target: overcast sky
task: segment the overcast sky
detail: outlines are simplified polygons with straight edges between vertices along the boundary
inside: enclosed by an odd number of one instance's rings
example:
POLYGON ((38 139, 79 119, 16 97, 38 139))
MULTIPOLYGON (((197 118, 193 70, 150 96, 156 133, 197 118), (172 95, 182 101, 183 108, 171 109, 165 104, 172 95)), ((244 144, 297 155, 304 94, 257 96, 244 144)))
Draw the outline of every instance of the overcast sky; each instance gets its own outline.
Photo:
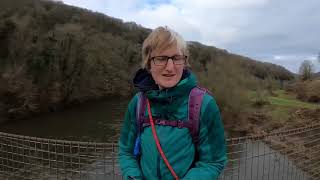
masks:
POLYGON ((122 19, 124 21, 133 21, 147 28, 154 28, 161 25, 166 25, 178 32, 188 41, 198 41, 204 44, 209 45, 228 50, 230 52, 250 57, 257 60, 278 64, 283 66, 293 72, 297 72, 302 61, 305 60, 310 60, 314 62, 316 71, 320 71, 320 63, 317 63, 317 57, 320 50, 320 0, 307 0, 303 1, 293 0, 161 0, 63 0, 64 3, 89 9, 95 11, 101 12, 110 16, 122 19))

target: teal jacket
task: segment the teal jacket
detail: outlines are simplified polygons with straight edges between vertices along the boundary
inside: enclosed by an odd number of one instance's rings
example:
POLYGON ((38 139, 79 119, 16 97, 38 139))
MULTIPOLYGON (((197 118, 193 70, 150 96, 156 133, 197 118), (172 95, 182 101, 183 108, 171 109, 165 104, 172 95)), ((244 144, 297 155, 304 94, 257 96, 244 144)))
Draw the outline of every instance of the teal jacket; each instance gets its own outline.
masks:
MULTIPOLYGON (((202 104, 200 114, 200 124, 199 135, 200 141, 198 147, 198 152, 199 158, 194 163, 196 148, 192 142, 192 138, 187 128, 180 128, 156 125, 156 131, 163 150, 169 162, 181 180, 209 180, 217 179, 226 164, 227 160, 223 125, 220 116, 219 110, 215 100, 211 95, 205 94, 202 104)), ((137 179, 155 180, 159 179, 164 180, 169 180, 174 179, 166 166, 162 158, 158 152, 152 133, 151 127, 145 127, 141 133, 141 155, 139 159, 132 154, 137 136, 136 117, 136 109, 138 97, 135 95, 128 106, 120 136, 119 145, 119 161, 122 174, 125 180, 129 175, 137 179)), ((144 91, 150 102, 152 115, 162 119, 173 120, 187 120, 188 110, 188 97, 191 89, 197 85, 195 76, 190 71, 185 71, 182 78, 178 84, 172 88, 159 90, 154 83, 147 72, 138 73, 135 79, 139 79, 135 84, 140 90, 144 91)))

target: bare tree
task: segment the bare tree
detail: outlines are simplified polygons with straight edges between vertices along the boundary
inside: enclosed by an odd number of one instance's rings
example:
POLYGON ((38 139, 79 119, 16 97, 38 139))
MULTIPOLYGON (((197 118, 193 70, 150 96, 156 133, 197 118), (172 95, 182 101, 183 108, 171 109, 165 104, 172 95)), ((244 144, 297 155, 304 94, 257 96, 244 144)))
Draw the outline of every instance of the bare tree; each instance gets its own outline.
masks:
POLYGON ((301 74, 301 79, 304 80, 308 80, 312 78, 312 74, 314 73, 314 67, 313 63, 309 60, 304 60, 301 64, 299 70, 300 76, 301 74))

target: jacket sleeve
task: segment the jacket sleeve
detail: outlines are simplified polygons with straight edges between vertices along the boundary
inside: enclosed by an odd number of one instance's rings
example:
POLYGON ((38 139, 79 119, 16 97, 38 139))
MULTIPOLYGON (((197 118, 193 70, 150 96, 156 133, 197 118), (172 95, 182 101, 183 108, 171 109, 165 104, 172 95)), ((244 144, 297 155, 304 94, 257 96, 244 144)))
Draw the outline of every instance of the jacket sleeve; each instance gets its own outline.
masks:
POLYGON ((213 180, 218 179, 219 174, 221 173, 227 162, 226 150, 223 125, 220 117, 220 113, 216 103, 214 99, 210 98, 209 102, 205 107, 204 111, 201 112, 200 126, 200 130, 199 135, 200 141, 198 146, 199 160, 195 163, 195 167, 191 168, 187 173, 183 179, 184 180, 206 180, 210 179, 213 180))
POLYGON ((125 117, 121 131, 119 143, 119 162, 122 175, 125 180, 129 179, 129 176, 133 177, 136 179, 142 179, 142 174, 140 169, 138 160, 136 158, 133 154, 133 150, 135 145, 135 141, 137 136, 136 124, 135 123, 136 120, 135 113, 137 101, 137 97, 135 96, 131 101, 128 106, 127 113, 126 111, 125 117))

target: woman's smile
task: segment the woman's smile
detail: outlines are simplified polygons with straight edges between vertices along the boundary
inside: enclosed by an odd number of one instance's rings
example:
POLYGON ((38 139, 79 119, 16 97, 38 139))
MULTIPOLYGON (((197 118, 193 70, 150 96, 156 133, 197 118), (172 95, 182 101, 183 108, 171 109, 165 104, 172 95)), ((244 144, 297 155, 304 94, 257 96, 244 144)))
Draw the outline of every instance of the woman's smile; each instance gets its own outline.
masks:
POLYGON ((175 74, 163 74, 163 76, 169 78, 175 76, 175 74))

